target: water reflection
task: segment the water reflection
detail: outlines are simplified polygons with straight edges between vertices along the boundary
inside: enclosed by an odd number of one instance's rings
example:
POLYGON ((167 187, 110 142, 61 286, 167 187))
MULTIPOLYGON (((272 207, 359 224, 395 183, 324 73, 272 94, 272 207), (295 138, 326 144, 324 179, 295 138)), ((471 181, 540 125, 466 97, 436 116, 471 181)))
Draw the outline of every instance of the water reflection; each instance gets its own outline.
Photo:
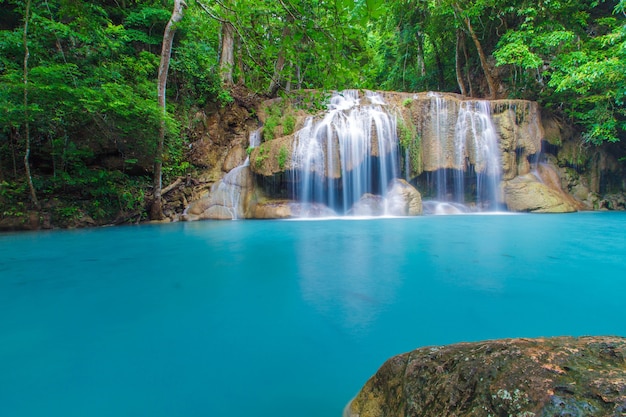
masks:
MULTIPOLYGON (((303 299, 310 304, 321 314, 337 323, 346 332, 357 334, 367 330, 386 307, 393 303, 403 275, 401 271, 403 254, 399 249, 392 234, 383 233, 383 222, 377 227, 372 227, 371 221, 367 221, 367 228, 355 228, 354 221, 335 220, 336 227, 329 228, 326 224, 320 224, 319 228, 312 227, 307 229, 308 234, 298 241, 295 251, 300 288, 303 299)), ((394 222, 393 218, 386 221, 394 222)))

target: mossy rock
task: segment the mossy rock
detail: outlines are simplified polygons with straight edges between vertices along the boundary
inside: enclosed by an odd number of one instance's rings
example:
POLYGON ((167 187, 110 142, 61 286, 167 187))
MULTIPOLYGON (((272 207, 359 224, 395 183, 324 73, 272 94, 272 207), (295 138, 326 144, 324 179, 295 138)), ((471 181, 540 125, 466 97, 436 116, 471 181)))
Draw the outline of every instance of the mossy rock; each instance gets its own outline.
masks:
POLYGON ((462 417, 513 416, 517 417, 548 416, 623 416, 626 412, 626 339, 621 337, 556 337, 541 339, 512 339, 421 348, 389 359, 367 383, 346 410, 347 417, 390 417, 409 416, 432 417, 451 416, 462 417))
POLYGON ((294 142, 293 135, 289 135, 266 142, 264 142, 257 147, 253 149, 250 155, 250 166, 253 173, 268 177, 274 174, 287 171, 293 168, 292 158, 294 142))

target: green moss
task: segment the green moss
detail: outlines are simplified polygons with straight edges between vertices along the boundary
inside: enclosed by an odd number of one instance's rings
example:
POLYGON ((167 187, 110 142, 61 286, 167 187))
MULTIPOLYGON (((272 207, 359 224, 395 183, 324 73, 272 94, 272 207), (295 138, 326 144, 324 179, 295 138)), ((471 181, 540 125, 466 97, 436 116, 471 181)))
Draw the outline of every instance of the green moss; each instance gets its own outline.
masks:
POLYGON ((268 158, 269 154, 269 149, 268 149, 263 145, 261 145, 254 161, 255 165, 257 168, 261 168, 266 159, 268 158))
POLYGON ((562 146, 562 140, 560 136, 558 135, 549 135, 551 136, 546 135, 545 139, 549 144, 557 146, 562 146))
POLYGON ((281 147, 277 156, 277 160, 280 170, 284 170, 286 163, 288 155, 288 151, 285 145, 281 146, 281 147))
POLYGON ((292 114, 286 114, 282 122, 283 128, 283 135, 288 135, 293 133, 294 132, 296 119, 295 118, 292 114))
POLYGON ((584 143, 566 142, 568 143, 564 143, 558 153, 559 160, 570 166, 582 167, 587 165, 589 161, 589 153, 586 148, 584 143))
POLYGON ((293 113, 294 112, 293 108, 286 106, 282 101, 266 107, 265 110, 267 116, 265 122, 263 132, 263 137, 266 142, 272 140, 278 136, 291 134, 295 131, 296 118, 293 113), (282 127, 281 131, 276 130, 278 127, 282 127))
POLYGON ((280 117, 272 115, 266 121, 263 130, 263 137, 265 141, 269 141, 275 138, 275 130, 280 124, 280 117))
POLYGON ((405 123, 404 119, 400 118, 397 125, 399 140, 401 149, 408 152, 410 175, 421 173, 422 158, 421 147, 421 139, 414 125, 405 123))

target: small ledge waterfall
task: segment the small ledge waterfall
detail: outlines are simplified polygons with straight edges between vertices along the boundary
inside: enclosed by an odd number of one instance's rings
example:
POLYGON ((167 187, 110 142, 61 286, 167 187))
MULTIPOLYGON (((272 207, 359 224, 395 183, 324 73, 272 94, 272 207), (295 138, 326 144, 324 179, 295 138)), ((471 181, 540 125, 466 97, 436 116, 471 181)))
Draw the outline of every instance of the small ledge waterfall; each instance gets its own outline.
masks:
MULTIPOLYGON (((212 192, 216 195, 217 204, 221 205, 232 217, 233 220, 241 219, 245 216, 242 198, 242 190, 248 180, 248 167, 250 163, 248 155, 243 164, 233 169, 225 175, 223 179, 217 184, 217 189, 212 192)), ((260 143, 261 138, 260 133, 260 128, 250 133, 249 144, 251 148, 257 147, 260 143)))
MULTIPOLYGON (((225 174, 223 178, 211 186, 211 194, 206 198, 199 201, 187 208, 184 214, 187 219, 207 218, 216 219, 229 219, 236 220, 246 218, 245 205, 248 192, 252 187, 252 179, 249 168, 250 161, 248 156, 243 163, 225 174)), ((252 148, 259 146, 261 139, 260 128, 250 133, 249 142, 249 146, 252 148)))
POLYGON ((328 106, 328 111, 320 120, 310 116, 306 121, 304 127, 295 135, 292 158, 293 164, 292 193, 298 201, 307 204, 321 203, 341 214, 349 213, 350 208, 366 193, 384 195, 391 180, 399 176, 398 161, 398 141, 395 117, 390 114, 381 95, 368 91, 362 99, 357 90, 347 90, 333 95, 328 106))
POLYGON ((419 188, 427 193, 427 197, 441 203, 445 202, 453 205, 463 211, 470 205, 476 210, 495 210, 499 208, 499 186, 502 174, 500 152, 496 130, 492 121, 490 103, 485 100, 452 101, 434 93, 429 93, 431 112, 430 125, 423 128, 420 133, 424 141, 424 150, 426 154, 425 179, 423 186, 419 188))

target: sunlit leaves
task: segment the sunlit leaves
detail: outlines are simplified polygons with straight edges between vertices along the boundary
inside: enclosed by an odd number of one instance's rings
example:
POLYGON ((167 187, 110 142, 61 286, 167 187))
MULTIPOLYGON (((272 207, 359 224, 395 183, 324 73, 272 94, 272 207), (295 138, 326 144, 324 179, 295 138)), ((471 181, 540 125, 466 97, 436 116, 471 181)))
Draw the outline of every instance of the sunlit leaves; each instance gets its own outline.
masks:
POLYGON ((576 48, 560 55, 554 60, 554 71, 549 84, 565 99, 573 100, 568 110, 572 116, 576 118, 585 129, 585 137, 596 144, 605 141, 617 141, 625 131, 626 109, 624 105, 626 98, 626 27, 623 22, 611 17, 605 17, 596 20, 595 30, 602 35, 588 38, 576 48))
POLYGON ((544 62, 541 58, 530 50, 528 44, 524 42, 524 39, 519 38, 512 41, 506 42, 496 51, 494 53, 497 65, 502 65, 511 64, 519 66, 525 69, 537 68, 544 62))

